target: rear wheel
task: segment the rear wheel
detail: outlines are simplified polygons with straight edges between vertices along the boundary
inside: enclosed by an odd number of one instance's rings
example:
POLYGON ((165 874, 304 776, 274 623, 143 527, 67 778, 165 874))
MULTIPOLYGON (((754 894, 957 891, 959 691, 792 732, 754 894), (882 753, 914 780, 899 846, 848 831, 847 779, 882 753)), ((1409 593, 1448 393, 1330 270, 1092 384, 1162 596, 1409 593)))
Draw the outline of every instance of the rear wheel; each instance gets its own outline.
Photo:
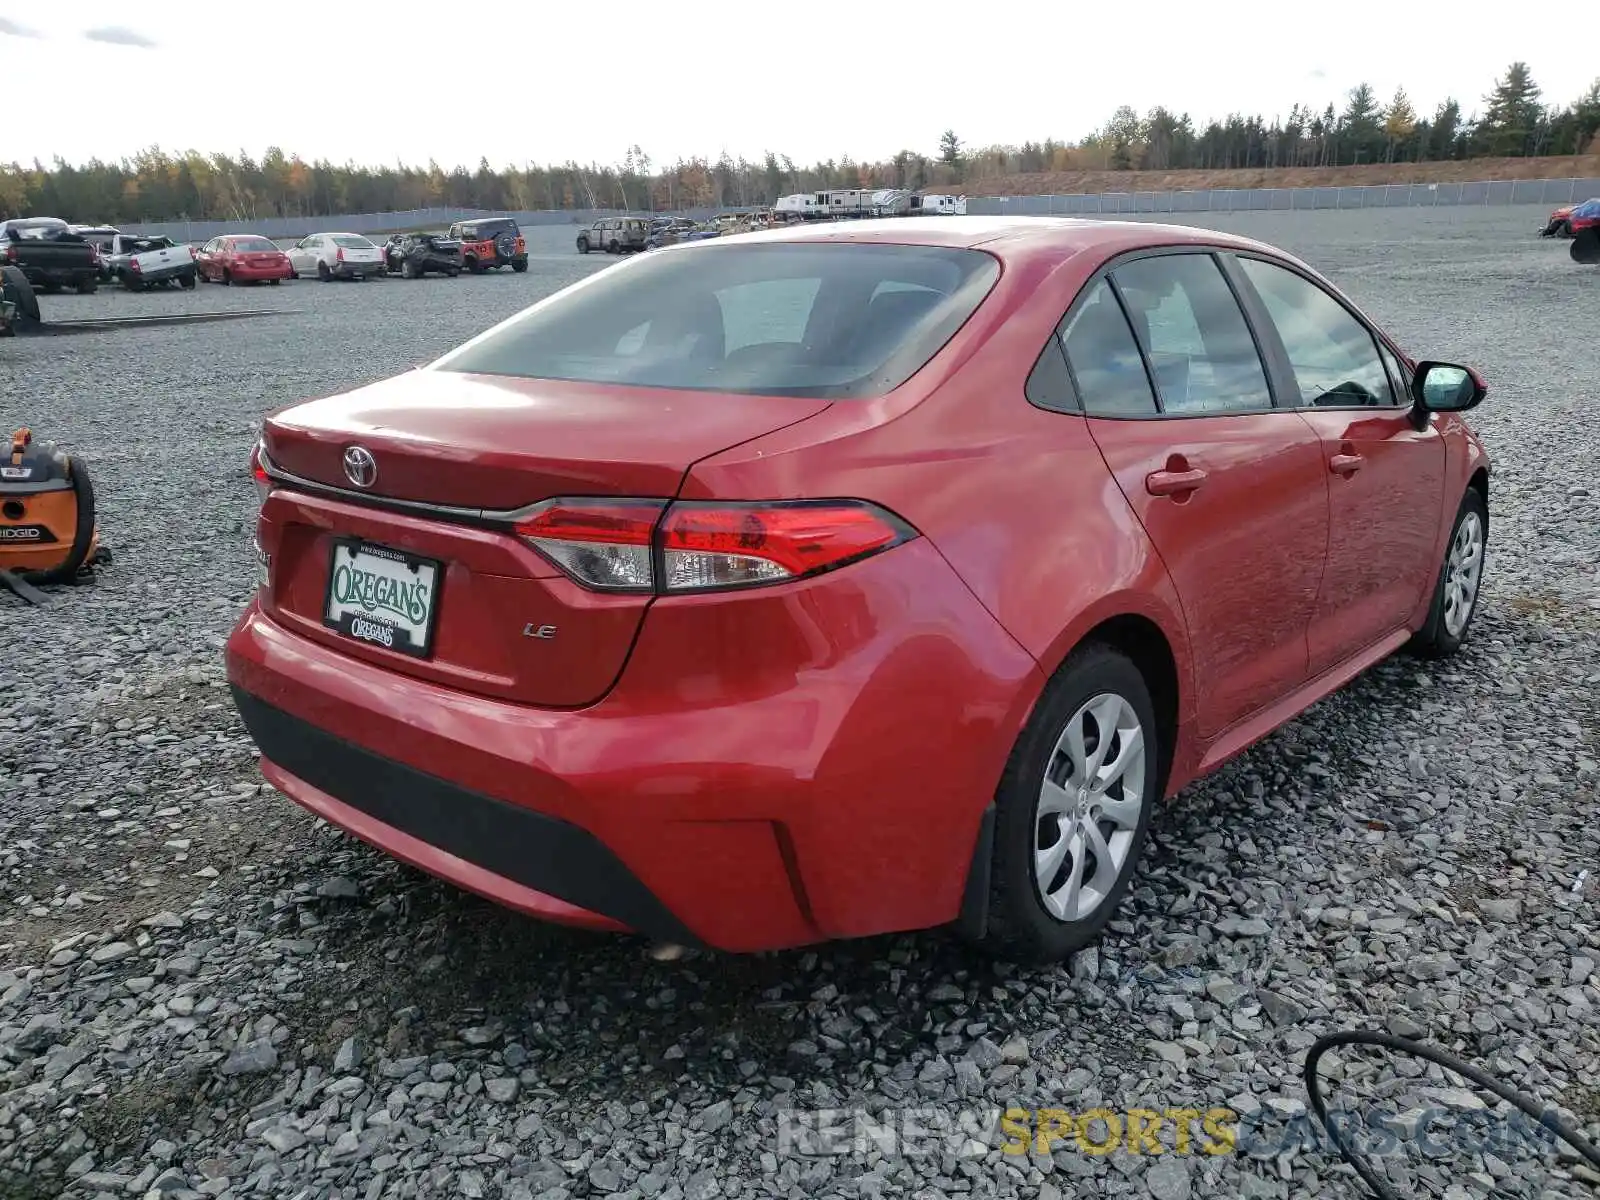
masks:
POLYGON ((97 290, 100 281, 97 274, 80 281, 77 285, 77 291, 81 294, 92 294, 97 290))
POLYGON ((325 262, 319 261, 317 265, 317 271, 319 279, 323 282, 331 282, 333 275, 325 262))
POLYGON ((193 289, 196 285, 196 281, 197 277, 195 273, 191 272, 179 277, 179 282, 181 287, 186 290, 193 289))
POLYGON ((514 260, 511 264, 513 271, 519 273, 525 273, 528 269, 528 262, 525 258, 518 260, 514 260))
POLYGON ((1427 618, 1422 628, 1413 638, 1408 648, 1424 657, 1440 658, 1453 655, 1465 641, 1479 598, 1487 541, 1487 508, 1483 495, 1474 487, 1469 487, 1464 495, 1453 525, 1427 618))
POLYGON ((612 240, 608 242, 606 249, 607 253, 615 255, 620 253, 618 241, 612 240))
POLYGON ((1117 909, 1135 872, 1161 786, 1161 737, 1148 687, 1140 671, 1126 656, 1108 646, 1092 643, 1076 650, 1053 677, 1013 751, 997 791, 987 922, 981 945, 997 957, 1026 962, 1058 962, 1096 939, 1117 909))
POLYGON ((404 260, 401 266, 401 276, 405 279, 415 279, 418 273, 413 263, 409 260, 404 260))
POLYGON ((459 276, 460 272, 459 268, 452 267, 447 270, 447 273, 450 278, 455 278, 459 276))
POLYGON ((281 280, 275 278, 269 281, 271 286, 278 286, 281 282, 281 280))

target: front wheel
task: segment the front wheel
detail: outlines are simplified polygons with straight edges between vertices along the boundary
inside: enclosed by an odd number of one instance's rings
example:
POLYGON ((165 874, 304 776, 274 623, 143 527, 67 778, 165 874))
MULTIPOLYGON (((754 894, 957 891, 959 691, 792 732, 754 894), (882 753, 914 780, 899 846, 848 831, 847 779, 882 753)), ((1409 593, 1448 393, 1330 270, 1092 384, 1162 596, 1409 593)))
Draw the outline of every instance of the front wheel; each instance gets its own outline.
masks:
POLYGON ((333 277, 330 270, 325 262, 319 261, 317 265, 317 271, 319 280, 326 283, 331 281, 333 277))
POLYGON ((1474 487, 1468 487, 1453 524, 1426 621, 1408 647, 1422 657, 1441 658, 1455 654, 1464 642, 1478 603, 1487 543, 1487 508, 1483 495, 1474 487))
POLYGON ((404 260, 401 266, 401 277, 408 280, 417 278, 417 272, 413 263, 409 260, 404 260))
POLYGON ((232 286, 232 281, 231 271, 227 268, 224 268, 220 277, 220 283, 224 286, 232 286))
POLYGON ((580 235, 577 240, 577 248, 580 254, 588 254, 591 248, 589 240, 584 236, 580 235))
POLYGON ((1149 689, 1141 672, 1125 655, 1106 645, 1090 644, 1076 650, 1055 674, 1014 748, 996 795, 987 921, 980 945, 999 958, 1032 963, 1058 962, 1094 941, 1114 914, 1133 878, 1161 789, 1161 738, 1149 689))

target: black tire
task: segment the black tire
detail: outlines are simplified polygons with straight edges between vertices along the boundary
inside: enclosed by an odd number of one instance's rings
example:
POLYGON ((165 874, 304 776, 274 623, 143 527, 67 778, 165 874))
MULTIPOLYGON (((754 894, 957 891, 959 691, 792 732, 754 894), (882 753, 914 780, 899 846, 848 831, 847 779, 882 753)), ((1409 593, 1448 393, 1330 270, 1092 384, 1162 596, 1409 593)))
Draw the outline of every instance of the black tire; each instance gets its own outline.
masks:
POLYGON ((607 243, 606 250, 608 254, 616 255, 621 253, 618 242, 614 240, 607 243))
POLYGON ((1150 818, 1164 791, 1162 740, 1169 735, 1158 726, 1149 688, 1138 668, 1123 653, 1103 644, 1090 643, 1075 650, 1055 673, 1013 749, 996 794, 986 927, 979 945, 994 957, 1028 963, 1056 963, 1095 941, 1115 913, 1135 874, 1148 832, 1150 818), (1041 832, 1039 805, 1047 769, 1056 769, 1055 748, 1068 726, 1091 701, 1107 695, 1119 697, 1141 727, 1143 759, 1140 806, 1121 869, 1104 891, 1103 898, 1081 919, 1063 921, 1046 908, 1035 880, 1035 855, 1041 832))
POLYGON ((1481 596, 1484 561, 1488 540, 1488 514, 1484 495, 1475 487, 1469 487, 1463 497, 1451 527, 1426 620, 1407 646, 1412 653, 1425 658, 1443 658, 1455 654, 1466 640, 1481 596), (1451 602, 1450 585, 1458 539, 1463 538, 1463 526, 1474 519, 1477 523, 1478 541, 1476 573, 1463 619, 1458 622, 1448 619, 1447 610, 1451 602))
POLYGON ((130 272, 124 274, 123 280, 124 286, 129 292, 141 292, 145 289, 146 285, 143 280, 139 279, 130 272))
POLYGON ((271 286, 276 286, 280 285, 281 281, 280 279, 273 279, 269 281, 271 286))
POLYGON ((1569 238, 1573 236, 1570 221, 1563 220, 1557 224, 1555 235, 1562 238, 1569 238))
POLYGON ((92 294, 97 291, 100 282, 98 274, 82 280, 78 283, 76 289, 79 294, 92 294))
POLYGON ((514 272, 519 273, 525 273, 528 269, 528 259, 517 259, 512 261, 511 265, 514 272))
POLYGON ((226 267, 222 270, 219 282, 224 286, 231 286, 232 282, 231 271, 226 267))
POLYGON ((319 280, 325 283, 331 282, 333 278, 332 273, 326 263, 319 260, 317 267, 317 272, 319 280))
POLYGON ((579 235, 576 243, 579 254, 586 254, 590 253, 591 247, 588 238, 583 235, 579 235))
POLYGON ((455 278, 459 276, 460 272, 460 268, 453 267, 446 270, 447 275, 451 278, 455 278))
POLYGON ((36 293, 22 270, 12 266, 0 267, 0 294, 17 306, 17 324, 38 324, 42 320, 36 293))
POLYGON ((1573 261, 1586 265, 1600 264, 1600 226, 1591 226, 1582 230, 1573 237, 1569 252, 1573 261))
POLYGON ((179 276, 179 283, 181 288, 187 290, 192 290, 196 285, 196 274, 192 272, 179 276))
POLYGON ((405 279, 414 279, 418 277, 418 273, 413 263, 409 260, 403 260, 401 267, 401 276, 405 279))
POLYGON ((48 280, 41 282, 38 289, 48 294, 55 294, 60 292, 61 286, 59 282, 48 280))

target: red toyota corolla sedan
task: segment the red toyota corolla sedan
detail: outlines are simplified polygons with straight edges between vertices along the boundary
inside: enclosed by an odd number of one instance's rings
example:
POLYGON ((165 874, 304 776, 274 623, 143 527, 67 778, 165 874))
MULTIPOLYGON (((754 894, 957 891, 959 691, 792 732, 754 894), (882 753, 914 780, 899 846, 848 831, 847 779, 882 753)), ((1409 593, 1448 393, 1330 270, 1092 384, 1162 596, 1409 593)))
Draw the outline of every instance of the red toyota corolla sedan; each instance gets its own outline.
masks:
POLYGON ((278 282, 293 277, 294 273, 290 259, 275 243, 264 237, 256 235, 228 235, 212 239, 194 254, 201 281, 217 282, 226 285, 232 283, 278 282))
POLYGON ((1470 368, 1408 359, 1323 277, 1280 250, 1221 233, 1153 224, 970 217, 839 223, 683 245, 617 264, 537 304, 418 371, 278 413, 254 453, 262 582, 226 651, 234 695, 272 784, 304 807, 406 861, 521 911, 551 920, 742 952, 949 923, 1006 958, 1056 960, 1095 938, 1130 885, 1153 807, 1403 645, 1446 655, 1461 645, 1478 598, 1487 534, 1488 456, 1460 415, 1486 393, 1470 368))

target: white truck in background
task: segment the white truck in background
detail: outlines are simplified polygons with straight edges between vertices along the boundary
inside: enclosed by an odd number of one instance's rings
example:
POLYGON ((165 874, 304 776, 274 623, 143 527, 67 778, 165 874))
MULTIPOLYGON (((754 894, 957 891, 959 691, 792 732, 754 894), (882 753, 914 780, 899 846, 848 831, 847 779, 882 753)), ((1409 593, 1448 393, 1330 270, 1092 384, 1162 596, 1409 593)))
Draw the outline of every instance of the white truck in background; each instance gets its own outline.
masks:
POLYGON ((104 257, 111 278, 121 281, 129 291, 141 291, 147 288, 175 283, 186 289, 193 288, 197 280, 197 268, 191 247, 164 236, 143 237, 119 232, 111 240, 110 253, 104 257))

